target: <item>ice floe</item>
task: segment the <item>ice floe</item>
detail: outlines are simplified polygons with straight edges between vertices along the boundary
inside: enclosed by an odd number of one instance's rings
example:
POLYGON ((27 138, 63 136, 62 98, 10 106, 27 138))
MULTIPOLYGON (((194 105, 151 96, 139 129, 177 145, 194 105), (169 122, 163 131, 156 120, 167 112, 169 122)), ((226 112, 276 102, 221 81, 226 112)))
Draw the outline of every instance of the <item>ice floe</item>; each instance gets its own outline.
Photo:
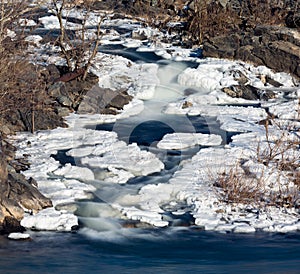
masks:
POLYGON ((179 150, 183 149, 197 145, 206 146, 216 146, 221 144, 222 140, 221 136, 217 135, 211 135, 199 133, 185 133, 175 132, 177 133, 170 134, 166 134, 161 141, 158 142, 157 147, 163 149, 170 149, 179 150))
POLYGON ((104 154, 99 157, 85 157, 81 159, 81 163, 88 166, 92 167, 105 168, 115 168, 129 171, 136 176, 143 176, 160 171, 164 168, 164 164, 153 154, 149 152, 145 151, 141 151, 137 145, 135 143, 128 145, 118 146, 117 149, 113 149, 104 154))
POLYGON ((25 240, 30 239, 30 234, 26 233, 22 233, 14 232, 15 233, 11 233, 8 235, 8 239, 15 240, 25 240))
POLYGON ((71 231, 78 226, 78 220, 76 216, 70 213, 55 210, 54 208, 45 209, 34 215, 26 215, 21 221, 21 225, 26 228, 34 230, 57 231, 71 231))

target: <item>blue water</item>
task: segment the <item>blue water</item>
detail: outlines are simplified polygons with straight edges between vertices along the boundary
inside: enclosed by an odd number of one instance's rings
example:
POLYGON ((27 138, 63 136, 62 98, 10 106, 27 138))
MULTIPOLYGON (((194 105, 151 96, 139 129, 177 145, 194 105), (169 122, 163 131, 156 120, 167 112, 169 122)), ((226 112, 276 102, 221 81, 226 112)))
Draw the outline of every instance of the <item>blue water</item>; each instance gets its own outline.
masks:
POLYGON ((33 234, 33 241, 15 242, 4 239, 0 240, 0 261, 1 273, 129 273, 254 273, 299 273, 300 261, 299 257, 300 251, 300 234, 256 234, 246 235, 213 233, 202 231, 181 230, 176 232, 165 230, 144 230, 139 237, 129 237, 117 242, 89 238, 80 234, 50 233, 43 233, 33 234))

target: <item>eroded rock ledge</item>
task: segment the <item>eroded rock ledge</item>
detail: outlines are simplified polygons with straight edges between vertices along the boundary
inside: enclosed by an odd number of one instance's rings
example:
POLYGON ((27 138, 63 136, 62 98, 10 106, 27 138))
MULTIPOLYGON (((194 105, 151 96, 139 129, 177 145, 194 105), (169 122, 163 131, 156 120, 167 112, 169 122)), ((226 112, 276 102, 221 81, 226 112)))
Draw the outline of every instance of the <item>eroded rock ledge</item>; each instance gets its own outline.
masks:
POLYGON ((24 159, 19 161, 17 161, 12 158, 13 152, 13 147, 9 146, 5 141, 1 141, 0 144, 0 233, 4 234, 12 232, 20 232, 24 229, 20 226, 20 221, 23 217, 25 211, 36 212, 44 208, 52 206, 51 200, 42 195, 38 190, 36 186, 36 182, 32 179, 26 180, 22 174, 18 173, 19 169, 23 169, 28 165, 24 159))
POLYGON ((300 33, 297 29, 292 29, 276 26, 257 26, 251 31, 245 32, 241 31, 223 36, 223 35, 211 38, 204 42, 203 49, 203 55, 206 57, 237 59, 255 64, 256 65, 264 65, 278 72, 283 71, 291 74, 300 80, 300 33))

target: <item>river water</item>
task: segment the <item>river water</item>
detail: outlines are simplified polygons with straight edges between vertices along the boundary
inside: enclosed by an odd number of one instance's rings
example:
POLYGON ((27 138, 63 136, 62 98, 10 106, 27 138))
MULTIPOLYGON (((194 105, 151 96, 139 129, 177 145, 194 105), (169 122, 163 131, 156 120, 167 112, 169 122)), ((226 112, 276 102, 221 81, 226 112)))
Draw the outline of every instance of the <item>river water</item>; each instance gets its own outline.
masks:
MULTIPOLYGON (((82 228, 76 233, 31 232, 32 240, 18 242, 10 241, 4 238, 0 239, 0 273, 157 273, 187 273, 192 271, 198 273, 299 273, 300 261, 300 233, 282 234, 274 234, 264 233, 246 234, 220 233, 204 231, 194 226, 189 227, 147 228, 134 228, 118 229, 111 223, 100 225, 101 219, 94 223, 91 211, 93 207, 101 208, 103 201, 109 203, 108 194, 112 196, 112 191, 137 192, 140 187, 148 183, 166 182, 178 168, 178 163, 194 155, 201 148, 197 147, 178 152, 158 150, 155 145, 166 133, 179 132, 187 132, 216 133, 222 136, 223 144, 228 142, 230 135, 220 129, 218 123, 212 118, 207 118, 166 115, 160 114, 163 106, 174 99, 184 95, 184 91, 167 75, 173 76, 177 74, 168 70, 182 71, 189 64, 185 63, 171 64, 154 57, 154 54, 146 54, 136 53, 132 50, 116 52, 136 61, 149 62, 157 62, 161 65, 160 76, 161 84, 152 100, 145 103, 145 111, 137 116, 111 124, 94 126, 94 130, 112 130, 118 133, 118 138, 129 143, 135 142, 143 149, 149 150, 156 154, 165 165, 165 170, 152 176, 146 176, 131 179, 126 186, 112 186, 107 195, 104 190, 97 190, 95 200, 79 202, 77 212, 82 228), (105 225, 110 226, 114 229, 104 229, 105 225)), ((64 151, 54 157, 64 163, 69 162, 75 164, 76 160, 64 157, 64 151)), ((187 223, 192 224, 191 216, 184 214, 181 221, 187 223)))
POLYGON ((176 231, 168 229, 164 230, 154 230, 134 232, 135 237, 128 236, 119 241, 101 240, 84 236, 80 233, 76 234, 52 233, 40 233, 32 234, 33 240, 24 242, 14 242, 4 239, 0 240, 0 257, 1 273, 136 273, 255 273, 299 273, 300 234, 253 234, 249 235, 233 234, 224 234, 201 231, 183 230, 176 231))

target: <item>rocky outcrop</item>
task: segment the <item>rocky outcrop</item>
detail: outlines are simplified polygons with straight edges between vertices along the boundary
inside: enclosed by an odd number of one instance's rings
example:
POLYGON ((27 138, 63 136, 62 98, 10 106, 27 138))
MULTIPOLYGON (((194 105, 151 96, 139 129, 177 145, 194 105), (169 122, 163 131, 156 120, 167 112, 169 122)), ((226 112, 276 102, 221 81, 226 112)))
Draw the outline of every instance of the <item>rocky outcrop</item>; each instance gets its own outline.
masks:
POLYGON ((9 148, 2 146, 2 142, 0 142, 0 233, 20 232, 24 230, 20 225, 20 221, 23 217, 25 210, 32 212, 36 212, 44 208, 52 206, 51 201, 40 193, 37 188, 36 182, 32 179, 26 180, 24 176, 17 172, 21 170, 17 170, 13 166, 13 165, 22 166, 22 162, 18 165, 18 160, 11 160, 12 166, 9 161, 7 164, 7 158, 10 159, 13 152, 9 151, 9 148))
POLYGON ((283 71, 291 74, 299 79, 300 79, 300 32, 295 29, 291 29, 277 26, 257 26, 253 31, 247 32, 243 32, 241 31, 224 36, 219 36, 205 40, 203 47, 203 56, 210 57, 236 59, 252 63, 256 65, 264 65, 276 71, 283 71))
POLYGON ((2 98, 3 100, 2 109, 0 109, 0 132, 6 136, 18 131, 32 131, 50 129, 66 126, 62 118, 71 112, 80 111, 80 113, 104 113, 115 114, 133 99, 125 90, 115 91, 108 89, 101 89, 98 85, 98 77, 90 72, 84 81, 81 80, 82 71, 68 72, 66 67, 57 67, 53 64, 46 67, 30 64, 26 64, 25 69, 18 74, 16 88, 9 92, 8 96, 2 98), (91 102, 91 107, 87 106, 87 102, 91 102), (12 107, 18 103, 18 108, 12 107))

